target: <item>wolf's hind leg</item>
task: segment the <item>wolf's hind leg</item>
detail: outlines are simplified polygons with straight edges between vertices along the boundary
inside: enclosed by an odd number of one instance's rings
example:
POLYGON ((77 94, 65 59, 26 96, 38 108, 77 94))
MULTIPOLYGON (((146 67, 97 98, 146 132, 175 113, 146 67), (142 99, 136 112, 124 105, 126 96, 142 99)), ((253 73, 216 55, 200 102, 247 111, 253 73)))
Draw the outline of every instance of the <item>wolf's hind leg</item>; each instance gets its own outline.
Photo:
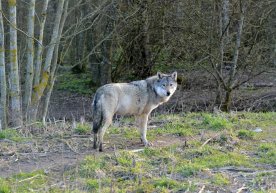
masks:
POLYGON ((148 114, 143 114, 138 117, 138 121, 137 121, 139 125, 140 133, 141 140, 145 146, 149 146, 151 145, 148 141, 146 137, 147 133, 147 126, 148 118, 148 114))
POLYGON ((99 151, 101 151, 102 153, 103 149, 103 138, 107 128, 111 125, 112 121, 112 116, 111 116, 107 118, 106 119, 106 120, 103 125, 99 131, 99 137, 98 135, 99 141, 99 151))
POLYGON ((96 133, 94 133, 94 143, 93 148, 96 149, 97 149, 98 138, 98 134, 96 133))

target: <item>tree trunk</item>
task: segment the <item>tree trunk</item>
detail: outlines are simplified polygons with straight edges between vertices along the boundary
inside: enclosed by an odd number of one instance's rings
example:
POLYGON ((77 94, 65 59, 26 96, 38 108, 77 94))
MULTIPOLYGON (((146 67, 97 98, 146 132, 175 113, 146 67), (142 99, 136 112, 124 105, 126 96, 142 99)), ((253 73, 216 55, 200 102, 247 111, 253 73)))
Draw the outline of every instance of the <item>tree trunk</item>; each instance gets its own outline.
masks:
POLYGON ((22 119, 22 113, 20 97, 20 93, 19 74, 18 66, 17 49, 17 34, 16 25, 17 27, 16 20, 16 0, 8 0, 9 14, 9 18, 11 25, 9 25, 10 32, 9 37, 10 35, 10 48, 9 52, 10 60, 10 87, 11 107, 11 122, 12 126, 20 126, 23 124, 22 119))
MULTIPOLYGON (((3 21, 2 12, 0 12, 0 128, 6 128, 7 126, 7 119, 6 115, 7 109, 7 98, 6 79, 5 60, 5 46, 4 39, 5 41, 4 30, 3 21)), ((0 10, 2 10, 2 5, 1 0, 0 1, 0 10)))
POLYGON ((33 91, 31 104, 28 112, 29 120, 34 121, 36 120, 37 116, 38 107, 42 96, 46 87, 47 87, 50 75, 51 66, 53 55, 53 51, 54 53, 55 46, 59 39, 59 31, 62 13, 63 13, 64 1, 66 0, 59 0, 55 19, 54 26, 50 43, 46 56, 44 67, 42 71, 41 82, 37 85, 35 85, 33 91))
POLYGON ((40 81, 41 73, 42 57, 43 49, 42 45, 43 43, 44 33, 44 29, 47 15, 47 11, 48 5, 49 0, 44 0, 43 3, 42 13, 42 17, 40 25, 39 38, 39 44, 37 46, 37 52, 35 66, 34 81, 34 85, 38 85, 40 81))
POLYGON ((224 53, 225 47, 228 41, 228 36, 229 32, 228 28, 229 20, 229 0, 222 0, 221 10, 220 15, 220 40, 221 38, 220 47, 220 61, 218 65, 217 66, 218 71, 222 74, 222 69, 224 62, 224 53))
POLYGON ((240 20, 238 21, 237 32, 236 39, 236 43, 233 56, 233 65, 230 71, 230 77, 228 81, 228 87, 232 88, 235 87, 234 82, 235 84, 235 80, 234 79, 236 75, 236 70, 238 65, 239 51, 241 43, 242 32, 243 28, 244 20, 244 6, 241 2, 240 7, 240 20))
POLYGON ((34 58, 34 43, 33 39, 34 35, 34 28, 35 4, 35 0, 30 0, 29 5, 28 15, 27 20, 27 27, 28 31, 27 33, 29 37, 27 40, 27 61, 26 70, 25 87, 25 91, 23 99, 23 109, 25 109, 26 113, 24 113, 26 117, 27 111, 27 109, 31 101, 31 97, 33 84, 34 72, 33 66, 34 58))
MULTIPOLYGON (((100 81, 99 66, 99 62, 95 53, 93 53, 89 56, 88 60, 89 66, 90 64, 92 78, 92 82, 93 86, 100 86, 100 81)), ((88 30, 86 38, 87 46, 87 52, 89 53, 93 51, 93 47, 95 46, 95 39, 94 34, 95 32, 91 29, 89 30, 88 30)))
MULTIPOLYGON (((74 56, 75 63, 79 64, 77 65, 72 68, 72 72, 75 73, 82 73, 86 71, 86 61, 83 61, 84 56, 86 47, 85 37, 86 31, 84 31, 76 35, 75 40, 75 47, 76 45, 75 54, 75 58, 74 56)), ((76 13, 77 20, 81 20, 85 17, 87 13, 85 13, 86 11, 86 7, 87 6, 83 5, 77 10, 76 11, 75 15, 76 13)), ((81 5, 82 4, 84 3, 83 0, 79 0, 81 5)))
POLYGON ((230 89, 231 90, 226 90, 225 100, 224 101, 222 105, 221 110, 225 112, 229 112, 230 110, 232 99, 232 90, 230 89))
POLYGON ((145 64, 144 68, 143 68, 141 73, 146 77, 151 75, 152 67, 151 54, 149 44, 150 46, 150 41, 149 26, 150 28, 148 9, 149 9, 147 4, 146 3, 146 7, 143 13, 143 23, 144 21, 143 27, 144 41, 143 50, 144 48, 143 52, 145 64))
POLYGON ((64 7, 64 12, 62 16, 59 32, 59 37, 58 42, 56 45, 54 52, 53 63, 52 61, 53 68, 52 66, 49 82, 47 89, 46 96, 44 104, 43 109, 42 119, 43 125, 46 125, 46 119, 51 96, 56 78, 56 74, 59 64, 58 65, 59 48, 60 44, 59 43, 67 16, 68 16, 68 11, 67 13, 68 8, 69 0, 66 0, 64 7))

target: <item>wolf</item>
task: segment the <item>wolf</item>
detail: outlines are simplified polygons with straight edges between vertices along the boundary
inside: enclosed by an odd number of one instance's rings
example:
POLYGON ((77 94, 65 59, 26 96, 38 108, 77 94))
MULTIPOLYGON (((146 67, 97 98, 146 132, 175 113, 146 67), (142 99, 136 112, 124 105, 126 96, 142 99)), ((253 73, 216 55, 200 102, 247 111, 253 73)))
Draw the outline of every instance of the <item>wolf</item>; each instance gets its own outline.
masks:
POLYGON ((165 74, 158 72, 157 75, 148 78, 144 80, 135 81, 128 83, 115 83, 107 84, 99 88, 96 92, 93 99, 92 106, 93 129, 94 137, 94 149, 97 149, 99 146, 99 151, 103 151, 103 138, 107 128, 111 125, 114 114, 125 115, 134 115, 136 119, 140 132, 141 140, 145 146, 151 145, 148 141, 146 137, 147 131, 147 126, 148 118, 153 109, 157 108, 160 105, 168 101, 177 89, 177 72, 173 72, 172 74, 165 74))

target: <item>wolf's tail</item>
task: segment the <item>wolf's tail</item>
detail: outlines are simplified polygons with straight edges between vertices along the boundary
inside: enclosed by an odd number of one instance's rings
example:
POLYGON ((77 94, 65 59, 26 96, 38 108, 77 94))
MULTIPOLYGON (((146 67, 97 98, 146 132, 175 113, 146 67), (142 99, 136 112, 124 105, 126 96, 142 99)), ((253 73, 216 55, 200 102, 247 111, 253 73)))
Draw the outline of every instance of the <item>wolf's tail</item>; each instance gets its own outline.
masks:
POLYGON ((100 96, 102 96, 98 93, 96 93, 93 101, 92 106, 93 116, 92 114, 93 120, 93 131, 94 133, 98 133, 98 131, 102 125, 103 119, 103 112, 102 105, 100 100, 100 96))

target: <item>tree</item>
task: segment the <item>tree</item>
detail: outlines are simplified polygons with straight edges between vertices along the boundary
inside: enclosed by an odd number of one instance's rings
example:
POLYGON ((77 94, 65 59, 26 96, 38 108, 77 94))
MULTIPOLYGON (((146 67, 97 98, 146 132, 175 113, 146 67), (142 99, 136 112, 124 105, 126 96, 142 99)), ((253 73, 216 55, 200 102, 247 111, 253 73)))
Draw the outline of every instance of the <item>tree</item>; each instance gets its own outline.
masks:
MULTIPOLYGON (((33 39, 34 35, 34 29, 35 5, 36 1, 34 0, 30 0, 29 5, 28 15, 27 20, 27 27, 28 31, 27 33, 29 37, 27 39, 27 58, 26 73, 25 84, 25 88, 24 92, 25 92, 23 99, 23 106, 26 110, 25 111, 27 112, 28 107, 31 101, 31 97, 33 84, 34 74, 34 66, 33 68, 34 60, 34 43, 33 39)), ((25 114, 25 118, 27 115, 27 114, 25 114)))
POLYGON ((42 58, 43 50, 43 46, 44 32, 45 24, 47 16, 47 12, 48 4, 49 0, 45 0, 43 1, 42 12, 42 16, 41 21, 39 24, 39 37, 37 47, 37 51, 35 65, 34 81, 33 85, 38 85, 40 81, 41 73, 42 58))
MULTIPOLYGON (((5 42, 4 30, 4 26, 3 21, 2 12, 0 12, 0 90, 0 128, 5 128, 7 125, 7 118, 6 114, 7 110, 7 92, 6 78, 5 59, 5 45, 4 40, 5 42)), ((0 0, 0 10, 2 10, 2 1, 0 0)))
POLYGON ((16 17, 16 7, 17 3, 16 0, 8 0, 9 16, 10 23, 9 28, 9 37, 10 41, 9 50, 9 57, 10 79, 10 93, 9 93, 11 100, 11 116, 10 118, 12 126, 21 126, 23 123, 22 117, 21 100, 20 93, 19 74, 18 63, 17 50, 18 52, 17 45, 17 31, 16 26, 17 28, 16 17))
POLYGON ((68 15, 68 7, 69 1, 66 1, 65 3, 63 12, 59 28, 58 40, 55 46, 54 54, 52 62, 52 68, 50 74, 49 82, 47 86, 46 95, 44 103, 43 108, 42 120, 44 125, 46 124, 46 119, 49 105, 51 96, 56 78, 58 68, 59 68, 58 60, 59 56, 60 40, 64 26, 66 20, 68 15))
POLYGON ((58 3, 54 25, 54 27, 52 33, 50 44, 47 51, 44 66, 42 70, 40 83, 36 85, 34 85, 32 97, 30 106, 28 111, 29 121, 35 121, 37 117, 38 108, 46 87, 47 87, 50 75, 52 61, 54 52, 55 46, 59 39, 59 32, 64 5, 65 0, 60 0, 58 3))

